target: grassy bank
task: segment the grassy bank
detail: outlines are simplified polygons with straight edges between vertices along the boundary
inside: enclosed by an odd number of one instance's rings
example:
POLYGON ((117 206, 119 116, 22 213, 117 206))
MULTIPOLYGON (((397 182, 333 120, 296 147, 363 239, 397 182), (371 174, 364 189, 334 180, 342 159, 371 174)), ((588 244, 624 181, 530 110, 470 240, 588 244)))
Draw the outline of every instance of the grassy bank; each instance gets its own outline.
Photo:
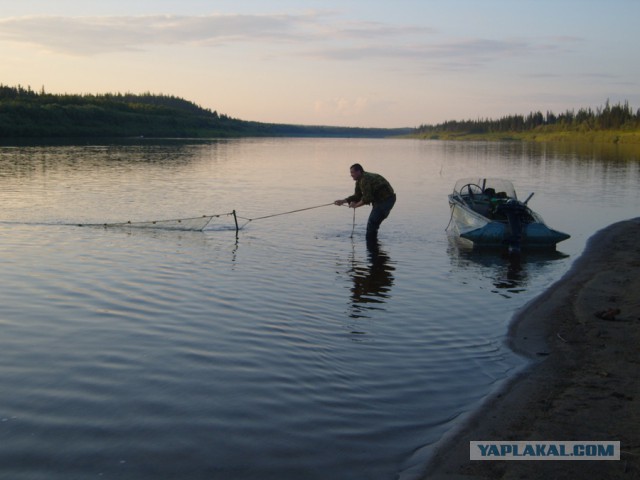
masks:
POLYGON ((414 134, 410 135, 411 138, 442 140, 476 141, 480 140, 491 141, 524 141, 547 142, 588 143, 619 144, 629 144, 640 145, 640 131, 614 130, 586 131, 536 131, 518 132, 492 132, 482 133, 460 132, 438 132, 414 134))
POLYGON ((511 115, 496 119, 457 120, 447 121, 437 125, 423 125, 417 128, 411 136, 415 138, 454 140, 512 140, 546 142, 595 143, 602 144, 640 144, 640 110, 634 111, 627 102, 611 105, 608 100, 602 108, 582 108, 576 112, 572 110, 556 115, 552 112, 531 112, 527 115, 511 115))

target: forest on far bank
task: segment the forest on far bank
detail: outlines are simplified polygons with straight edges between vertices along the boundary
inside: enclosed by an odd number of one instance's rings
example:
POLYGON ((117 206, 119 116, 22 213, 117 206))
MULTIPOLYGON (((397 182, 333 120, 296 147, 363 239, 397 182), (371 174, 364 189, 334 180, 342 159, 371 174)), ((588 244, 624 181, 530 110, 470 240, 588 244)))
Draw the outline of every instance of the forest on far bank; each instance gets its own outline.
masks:
POLYGON ((145 137, 168 138, 221 138, 258 136, 380 137, 404 135, 411 133, 412 129, 394 129, 291 125, 254 122, 237 119, 199 106, 187 100, 173 96, 147 93, 141 94, 122 93, 96 95, 88 94, 47 94, 43 88, 37 92, 28 87, 11 87, 0 84, 0 138, 9 138, 145 137))
POLYGON ((640 143, 640 108, 634 112, 627 102, 611 105, 608 99, 604 106, 596 108, 581 108, 577 111, 571 110, 558 114, 548 111, 544 115, 541 111, 531 112, 527 115, 511 115, 496 119, 484 119, 457 121, 448 121, 435 125, 422 125, 416 129, 414 136, 421 138, 441 139, 472 138, 518 139, 531 140, 561 140, 566 139, 631 143, 640 143))
POLYGON ((237 119, 175 96, 147 93, 141 94, 123 93, 105 94, 52 94, 22 86, 12 87, 0 84, 0 139, 95 138, 224 138, 257 136, 382 138, 387 137, 400 137, 453 140, 476 140, 585 141, 603 143, 625 143, 640 144, 640 108, 634 112, 627 102, 612 105, 608 100, 603 107, 568 110, 562 114, 531 112, 527 115, 509 115, 498 119, 454 120, 434 125, 422 125, 416 128, 385 129, 264 123, 237 119))

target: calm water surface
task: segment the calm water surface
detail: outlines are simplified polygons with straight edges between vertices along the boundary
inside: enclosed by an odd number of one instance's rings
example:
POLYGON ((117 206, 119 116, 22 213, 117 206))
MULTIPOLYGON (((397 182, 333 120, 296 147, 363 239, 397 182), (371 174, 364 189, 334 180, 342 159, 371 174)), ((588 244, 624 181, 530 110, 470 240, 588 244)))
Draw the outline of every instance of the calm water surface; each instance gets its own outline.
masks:
POLYGON ((508 377, 525 364, 503 344, 511 315, 565 273, 595 231, 614 222, 640 215, 638 152, 615 148, 597 151, 590 147, 395 140, 262 139, 200 142, 145 142, 115 145, 0 147, 0 305, 0 479, 117 479, 411 479, 420 474, 436 443, 508 377), (450 217, 446 198, 459 176, 500 176, 512 179, 522 198, 535 191, 531 204, 550 225, 573 235, 554 254, 526 255, 517 266, 497 253, 475 253, 445 232, 450 217), (352 210, 331 205, 265 219, 256 218, 329 203, 352 192, 348 168, 354 161, 386 176, 397 190, 399 203, 381 229, 379 250, 367 251, 364 240, 367 209, 352 210), (236 210, 244 227, 236 237, 232 216, 221 215, 203 232, 81 227, 77 224, 155 220, 227 213, 236 210))

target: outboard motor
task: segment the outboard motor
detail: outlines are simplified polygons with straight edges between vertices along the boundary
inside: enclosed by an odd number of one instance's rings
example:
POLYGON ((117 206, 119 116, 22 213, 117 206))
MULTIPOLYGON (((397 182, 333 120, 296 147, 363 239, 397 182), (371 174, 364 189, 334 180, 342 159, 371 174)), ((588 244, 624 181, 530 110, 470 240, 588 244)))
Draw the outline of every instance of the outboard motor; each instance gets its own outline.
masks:
POLYGON ((510 236, 506 241, 508 245, 510 253, 519 253, 521 246, 521 242, 523 234, 523 230, 525 225, 524 221, 528 214, 528 207, 523 203, 513 199, 511 199, 497 207, 497 211, 505 215, 507 219, 510 229, 510 236))

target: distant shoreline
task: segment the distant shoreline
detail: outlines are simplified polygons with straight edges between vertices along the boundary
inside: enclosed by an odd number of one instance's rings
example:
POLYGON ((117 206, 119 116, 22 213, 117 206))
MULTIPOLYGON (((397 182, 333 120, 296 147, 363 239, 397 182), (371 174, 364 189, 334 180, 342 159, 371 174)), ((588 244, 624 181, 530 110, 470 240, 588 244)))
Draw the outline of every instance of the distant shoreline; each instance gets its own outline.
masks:
POLYGON ((264 123, 237 119, 175 96, 148 93, 142 94, 121 93, 95 94, 52 94, 19 86, 13 87, 0 84, 0 139, 45 138, 81 138, 130 137, 201 139, 257 137, 381 138, 408 138, 432 140, 463 140, 562 142, 578 142, 640 145, 640 110, 634 112, 628 104, 606 105, 595 110, 582 108, 578 112, 570 111, 557 115, 552 113, 532 112, 527 116, 513 115, 494 120, 486 119, 459 121, 448 121, 438 125, 422 125, 418 127, 382 128, 264 123))
POLYGON ((595 109, 589 108, 582 108, 577 111, 571 110, 558 114, 548 111, 544 115, 541 111, 531 112, 527 115, 509 115, 496 119, 481 118, 461 121, 453 120, 434 125, 421 125, 414 133, 417 138, 449 140, 511 140, 548 142, 613 143, 640 144, 640 110, 634 111, 627 102, 612 105, 608 99, 604 106, 595 109))
POLYGON ((104 94, 100 95, 50 94, 20 87, 9 87, 0 85, 0 139, 55 138, 99 139, 106 138, 166 138, 199 139, 261 137, 320 137, 343 138, 381 138, 406 135, 412 132, 411 128, 383 128, 316 126, 267 123, 241 120, 202 107, 179 97, 151 94, 104 94))
POLYGON ((408 137, 427 140, 472 141, 519 141, 542 142, 582 143, 603 144, 613 144, 636 145, 640 146, 640 131, 633 131, 601 130, 603 131, 581 132, 568 131, 548 132, 539 132, 535 131, 527 132, 472 133, 462 133, 446 132, 426 134, 416 134, 410 135, 408 137))

